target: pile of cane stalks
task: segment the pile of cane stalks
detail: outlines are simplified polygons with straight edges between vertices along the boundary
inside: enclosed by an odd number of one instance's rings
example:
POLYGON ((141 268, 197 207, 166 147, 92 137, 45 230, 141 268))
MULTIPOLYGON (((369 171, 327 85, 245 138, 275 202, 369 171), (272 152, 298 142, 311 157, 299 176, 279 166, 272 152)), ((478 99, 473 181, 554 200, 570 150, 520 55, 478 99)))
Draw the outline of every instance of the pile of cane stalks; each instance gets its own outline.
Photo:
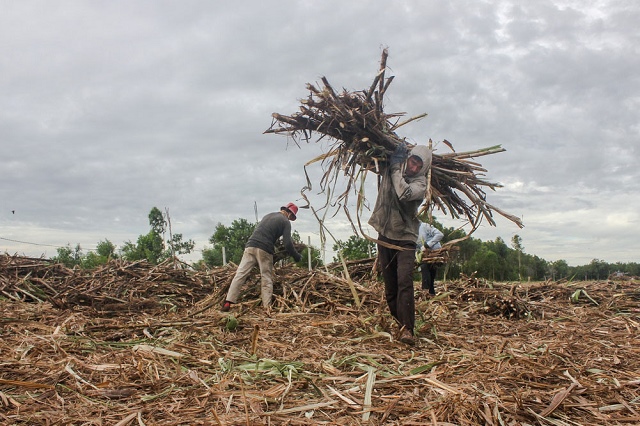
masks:
MULTIPOLYGON (((388 50, 383 49, 380 68, 369 88, 354 92, 347 91, 337 92, 325 77, 321 78, 322 86, 308 83, 309 96, 301 101, 298 112, 288 115, 274 113, 272 125, 264 133, 283 134, 293 139, 295 143, 325 140, 330 140, 330 146, 325 154, 308 162, 305 166, 321 161, 324 173, 320 183, 321 192, 328 194, 327 204, 317 211, 332 205, 342 206, 357 233, 359 227, 355 226, 347 208, 350 191, 362 189, 362 182, 358 182, 358 178, 363 179, 367 172, 381 173, 386 167, 389 156, 399 144, 412 145, 396 133, 400 127, 428 115, 423 114, 401 121, 405 113, 385 113, 383 108, 384 98, 394 77, 386 77, 388 50), (347 176, 346 189, 334 197, 335 188, 340 174, 347 176)), ((471 234, 484 218, 495 227, 493 212, 497 212, 522 228, 522 222, 518 217, 505 212, 487 202, 485 188, 494 190, 502 185, 484 180, 486 171, 474 158, 506 151, 499 145, 468 152, 455 152, 453 145, 444 139, 443 144, 449 147, 453 152, 441 154, 434 152, 432 164, 428 177, 429 186, 425 197, 426 201, 420 213, 436 208, 456 219, 466 219, 472 226, 471 234)), ((307 185, 302 192, 304 198, 308 200, 304 193, 313 186, 307 174, 307 185)), ((357 203, 360 212, 363 199, 360 192, 357 203)))
POLYGON ((116 260, 94 270, 71 269, 45 260, 3 255, 0 260, 0 422, 5 425, 433 425, 554 425, 628 425, 640 423, 640 294, 637 278, 620 281, 579 282, 495 283, 468 276, 437 284, 438 296, 430 298, 416 290, 416 346, 406 346, 397 340, 398 327, 388 314, 374 259, 366 259, 310 270, 289 265, 276 268, 274 304, 267 310, 261 307, 258 273, 249 280, 239 302, 228 314, 218 311, 236 267, 232 264, 219 268, 192 270, 172 261, 157 265, 116 260))

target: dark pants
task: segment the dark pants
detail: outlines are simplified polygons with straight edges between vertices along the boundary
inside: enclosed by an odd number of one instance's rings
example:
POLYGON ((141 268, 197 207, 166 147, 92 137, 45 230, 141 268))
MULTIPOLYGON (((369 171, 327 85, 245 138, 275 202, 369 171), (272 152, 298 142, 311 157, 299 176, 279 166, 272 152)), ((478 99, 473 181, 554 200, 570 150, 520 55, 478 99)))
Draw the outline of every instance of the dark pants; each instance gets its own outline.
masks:
POLYGON ((400 324, 413 333, 415 322, 415 306, 413 280, 413 273, 415 269, 415 242, 411 241, 403 241, 391 240, 381 235, 378 240, 401 247, 404 250, 391 249, 378 244, 378 258, 385 285, 385 297, 391 314, 400 324))
POLYGON ((420 265, 422 280, 422 290, 428 290, 431 295, 435 295, 435 288, 434 286, 437 269, 436 265, 432 263, 423 263, 420 265))

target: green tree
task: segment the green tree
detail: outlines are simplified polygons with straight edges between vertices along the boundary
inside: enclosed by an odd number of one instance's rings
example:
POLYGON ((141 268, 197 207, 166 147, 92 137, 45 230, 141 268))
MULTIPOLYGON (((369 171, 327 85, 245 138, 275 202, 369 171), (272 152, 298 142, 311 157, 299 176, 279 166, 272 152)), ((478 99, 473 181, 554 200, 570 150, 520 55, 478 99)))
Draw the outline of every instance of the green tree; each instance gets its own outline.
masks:
POLYGON ((301 253, 302 257, 301 261, 297 263, 298 266, 303 267, 308 267, 308 254, 311 250, 311 267, 315 268, 323 266, 324 263, 321 256, 321 251, 315 247, 311 246, 306 246, 301 253))
POLYGON ((148 216, 149 222, 151 229, 148 234, 139 236, 135 244, 129 241, 125 242, 122 251, 122 257, 129 261, 133 261, 146 260, 153 264, 157 264, 163 260, 165 256, 165 245, 163 239, 163 234, 166 228, 166 222, 162 213, 157 207, 153 207, 148 216))
POLYGON ((139 236, 135 245, 129 241, 126 241, 122 249, 122 257, 129 261, 133 261, 146 260, 153 264, 157 264, 163 259, 164 251, 164 242, 161 236, 157 234, 153 229, 148 234, 139 236))
POLYGON ((107 262, 96 253, 90 251, 85 255, 83 257, 81 263, 81 267, 84 269, 93 269, 107 262))
POLYGON ((98 242, 95 252, 90 251, 86 254, 84 254, 79 244, 72 248, 71 246, 61 247, 57 249, 57 255, 50 259, 54 262, 61 263, 68 267, 72 267, 79 266, 84 269, 92 269, 98 266, 106 263, 112 258, 116 258, 116 246, 108 240, 98 242))
POLYGON ((151 229, 148 234, 139 236, 135 244, 129 241, 125 242, 122 251, 122 257, 129 261, 147 260, 153 264, 157 264, 175 255, 182 254, 187 254, 191 252, 195 246, 195 242, 191 240, 183 241, 183 235, 179 233, 173 234, 171 238, 165 242, 164 237, 168 225, 168 221, 163 214, 157 207, 153 207, 148 216, 149 222, 151 229))
POLYGON ((597 259, 593 259, 587 268, 587 272, 589 279, 599 280, 602 279, 606 279, 609 275, 609 265, 605 261, 597 259))
POLYGON ((116 246, 112 242, 107 239, 103 241, 98 242, 96 250, 97 255, 108 259, 113 258, 117 258, 116 250, 116 246))
POLYGON ((172 255, 188 254, 192 252, 195 246, 195 242, 190 239, 186 241, 183 241, 183 236, 180 232, 176 234, 173 234, 171 239, 167 241, 169 246, 168 252, 165 255, 165 257, 169 257, 172 255))
POLYGON ((519 235, 515 234, 512 238, 511 243, 512 243, 512 247, 516 252, 517 256, 518 268, 517 270, 518 274, 518 280, 522 281, 522 253, 524 249, 522 245, 522 239, 519 235))
POLYGON ((109 260, 117 257, 116 252, 116 246, 108 240, 98 242, 97 247, 95 252, 89 252, 82 258, 81 265, 84 269, 92 269, 101 265, 106 264, 109 260))
POLYGON ((212 248, 203 250, 203 259, 205 264, 209 266, 223 266, 223 260, 222 250, 224 248, 227 261, 239 264, 243 254, 246 243, 258 224, 251 223, 244 219, 237 219, 232 222, 231 226, 228 227, 218 223, 213 234, 208 241, 212 244, 212 248))
MULTIPOLYGON (((453 250, 449 261, 444 268, 439 268, 438 275, 439 278, 450 277, 457 277, 462 273, 468 273, 472 268, 467 266, 467 263, 480 248, 482 244, 481 240, 471 237, 467 237, 466 232, 462 229, 458 229, 451 227, 438 228, 443 232, 444 236, 442 240, 443 244, 447 242, 462 239, 464 239, 455 244, 456 250, 453 250)), ((437 223, 435 226, 438 227, 437 223)))
POLYGON ((150 212, 148 216, 150 226, 152 231, 159 235, 164 235, 167 227, 167 221, 162 213, 157 207, 153 207, 150 212))
POLYGON ((631 262, 631 263, 624 264, 618 268, 617 268, 631 276, 640 276, 640 264, 635 262, 631 262))
POLYGON ((526 265, 525 267, 528 273, 532 280, 540 281, 541 280, 546 280, 549 267, 547 261, 535 255, 534 256, 528 255, 526 258, 526 265))
POLYGON ((478 277, 494 280, 496 280, 496 273, 500 268, 500 260, 499 256, 485 245, 483 245, 472 257, 465 265, 465 273, 469 275, 476 271, 478 277))
MULTIPOLYGON (((511 273, 512 269, 515 271, 514 265, 511 265, 509 260, 511 251, 504 241, 501 237, 497 237, 494 241, 489 241, 485 243, 489 251, 490 251, 496 254, 496 264, 492 266, 492 274, 491 279, 501 281, 505 281, 517 277, 511 273)), ((489 278, 489 275, 484 277, 489 278)))
MULTIPOLYGON (((373 242, 357 235, 351 235, 347 241, 338 240, 332 247, 333 251, 337 253, 341 252, 345 260, 355 260, 364 259, 376 256, 377 253, 376 246, 373 242)), ((335 262, 341 261, 336 253, 333 260, 335 262)))
POLYGON ((569 277, 569 266, 565 260, 560 259, 549 264, 551 279, 556 280, 569 277))
POLYGON ((73 250, 70 245, 63 247, 57 247, 57 256, 52 257, 51 261, 55 263, 60 263, 66 266, 72 268, 81 265, 83 256, 81 247, 78 243, 73 250))
POLYGON ((166 209, 166 213, 164 216, 160 211, 160 210, 154 207, 149 214, 149 219, 152 230, 160 235, 164 235, 169 228, 170 237, 166 242, 166 250, 162 256, 163 260, 166 259, 175 257, 181 254, 189 254, 195 248, 195 243, 192 239, 184 241, 182 233, 172 233, 168 209, 166 209))

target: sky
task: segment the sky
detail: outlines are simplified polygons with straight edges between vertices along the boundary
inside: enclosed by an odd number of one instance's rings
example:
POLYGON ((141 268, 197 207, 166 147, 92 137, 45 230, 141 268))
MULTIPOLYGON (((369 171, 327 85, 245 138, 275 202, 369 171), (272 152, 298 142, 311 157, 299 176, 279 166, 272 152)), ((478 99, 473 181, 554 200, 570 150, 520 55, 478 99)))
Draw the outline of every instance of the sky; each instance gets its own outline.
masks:
MULTIPOLYGON (((196 242, 195 252, 184 260, 199 260, 217 225, 243 218, 252 222, 291 201, 304 205, 300 192, 306 183, 304 164, 328 149, 322 140, 298 145, 284 135, 266 134, 274 112, 291 115, 308 94, 306 85, 326 77, 334 87, 354 91, 367 89, 378 71, 382 50, 388 48, 387 76, 395 77, 385 97, 385 112, 404 112, 408 118, 427 112, 427 117, 397 129, 411 144, 433 141, 436 154, 451 152, 441 141, 447 139, 459 153, 500 144, 507 151, 476 159, 487 170, 486 179, 504 186, 487 194, 487 202, 523 219, 524 229, 497 215, 495 227, 485 223, 472 236, 485 240, 521 238, 524 251, 549 261, 564 260, 573 266, 589 264, 593 259, 623 263, 640 261, 640 168, 636 167, 640 156, 640 3, 635 0, 438 1, 410 0, 387 2, 356 0, 240 0, 235 2, 142 0, 0 1, 0 252, 35 257, 54 257, 59 247, 80 245, 87 252, 106 239, 119 247, 150 231, 148 215, 153 206, 170 215, 172 231, 196 242)), ((301 209, 293 226, 304 242, 319 246, 319 223, 308 210, 301 209)), ((334 238, 345 241, 353 234, 349 220, 339 211, 324 220, 334 238)), ((310 192, 313 206, 321 206, 325 197, 318 189, 322 168, 318 162, 306 168, 315 186, 310 192)), ((436 210, 435 217, 447 226, 466 225, 436 210)), ((376 188, 365 194, 373 207, 376 188)), ((370 211, 361 213, 365 223, 370 211)))

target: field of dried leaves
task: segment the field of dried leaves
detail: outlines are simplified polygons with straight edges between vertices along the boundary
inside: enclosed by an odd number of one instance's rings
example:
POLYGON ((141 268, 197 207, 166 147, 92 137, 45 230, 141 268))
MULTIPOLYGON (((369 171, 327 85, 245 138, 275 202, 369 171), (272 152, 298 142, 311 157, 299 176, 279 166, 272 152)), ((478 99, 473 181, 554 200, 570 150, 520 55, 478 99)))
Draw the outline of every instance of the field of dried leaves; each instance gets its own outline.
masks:
POLYGON ((409 347, 396 340, 397 328, 386 311, 380 283, 374 278, 372 260, 348 264, 349 275, 330 268, 312 271, 288 266, 277 269, 276 298, 270 313, 260 307, 257 275, 248 283, 241 302, 227 315, 217 310, 236 267, 232 266, 197 272, 178 268, 171 264, 153 265, 115 261, 92 272, 74 270, 40 260, 0 255, 0 423, 6 425, 506 425, 640 425, 640 288, 637 280, 587 282, 495 283, 468 277, 440 284, 436 298, 425 298, 417 291, 417 346, 409 347))

